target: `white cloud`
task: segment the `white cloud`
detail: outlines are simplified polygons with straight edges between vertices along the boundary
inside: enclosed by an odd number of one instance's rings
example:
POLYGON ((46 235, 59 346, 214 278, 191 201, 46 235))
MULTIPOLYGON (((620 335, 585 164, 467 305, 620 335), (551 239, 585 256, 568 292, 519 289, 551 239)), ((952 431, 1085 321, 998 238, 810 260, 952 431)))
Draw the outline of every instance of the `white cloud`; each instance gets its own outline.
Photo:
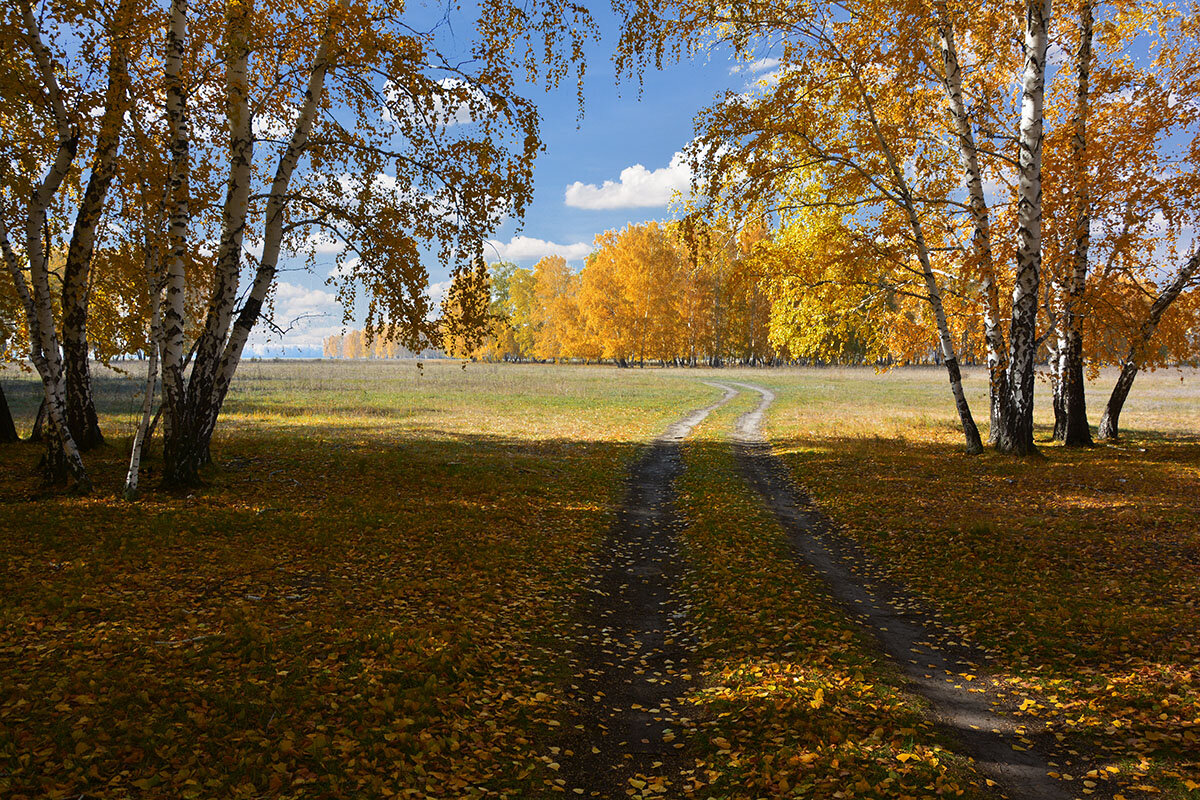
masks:
POLYGON ((397 109, 406 117, 421 116, 438 125, 449 127, 472 123, 483 119, 495 112, 491 102, 484 93, 474 86, 459 78, 446 77, 429 85, 430 94, 416 102, 410 97, 401 93, 391 81, 385 82, 384 93, 388 106, 383 109, 383 116, 386 121, 396 123, 396 116, 392 109, 397 109))
POLYGON ((353 257, 344 261, 330 269, 327 276, 332 279, 336 279, 347 278, 353 275, 360 261, 359 257, 353 257))
POLYGON ((312 289, 282 281, 277 284, 274 300, 274 323, 287 332, 281 337, 275 329, 260 322, 255 328, 247 345, 248 349, 257 356, 277 353, 294 348, 320 350, 325 337, 341 331, 342 309, 334 294, 320 289, 312 289))
POLYGON ((1048 64, 1056 69, 1069 62, 1069 55, 1058 42, 1051 41, 1048 46, 1046 59, 1048 64))
POLYGON ((747 84, 748 88, 769 88, 778 85, 783 76, 785 68, 780 68, 757 75, 754 81, 747 84))
POLYGON ((310 252, 321 255, 340 254, 345 248, 345 243, 328 232, 321 231, 310 234, 300 248, 300 252, 305 253, 310 252))
POLYGON ((428 292, 431 302, 431 316, 436 316, 440 311, 441 305, 447 294, 452 283, 451 278, 443 281, 434 282, 430 284, 428 292))
POLYGON ((676 192, 686 192, 690 184, 691 172, 682 153, 677 152, 666 167, 651 171, 639 163, 621 170, 619 181, 606 180, 600 187, 576 181, 566 188, 565 201, 568 206, 593 210, 666 206, 676 192))
POLYGON ((773 58, 761 58, 747 64, 736 64, 729 69, 730 74, 736 74, 740 72, 745 72, 753 74, 776 68, 781 63, 779 59, 773 58))
POLYGON ((593 249, 591 245, 582 242, 564 245, 536 238, 518 235, 513 237, 507 244, 496 240, 489 240, 488 245, 493 248, 501 259, 513 261, 521 261, 536 260, 546 256, 559 255, 569 261, 577 261, 587 256, 593 249))
POLYGON ((311 289, 287 282, 279 282, 276 287, 275 298, 276 317, 277 323, 286 323, 296 317, 305 314, 329 312, 331 308, 338 309, 337 299, 334 294, 320 289, 311 289))
POLYGON ((286 141, 290 138, 295 122, 290 115, 282 117, 272 114, 259 114, 252 119, 252 132, 256 139, 263 140, 286 141))

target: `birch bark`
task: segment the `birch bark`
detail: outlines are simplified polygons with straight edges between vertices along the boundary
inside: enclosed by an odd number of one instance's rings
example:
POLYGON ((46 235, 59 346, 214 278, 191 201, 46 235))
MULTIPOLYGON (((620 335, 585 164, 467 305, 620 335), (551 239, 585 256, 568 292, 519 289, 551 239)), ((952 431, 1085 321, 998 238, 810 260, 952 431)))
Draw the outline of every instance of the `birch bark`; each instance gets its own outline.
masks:
MULTIPOLYGON (((67 423, 61 351, 55 323, 49 276, 49 256, 42 239, 47 210, 66 177, 77 154, 79 135, 68 114, 49 53, 42 41, 40 27, 30 4, 22 1, 21 9, 29 45, 34 55, 40 77, 55 120, 58 144, 54 160, 31 196, 25 215, 24 247, 30 278, 27 285, 18 258, 12 248, 7 229, 0 227, 0 242, 4 258, 25 311, 30 337, 30 357, 41 379, 47 404, 47 413, 52 435, 48 438, 47 465, 51 473, 57 473, 59 465, 75 479, 76 491, 90 492, 91 482, 67 423)), ((62 476, 50 474, 56 479, 62 476)))
POLYGON ((1041 181, 1045 72, 1051 0, 1025 0, 1025 62, 1022 81, 1022 112, 1019 135, 1016 271, 1013 291, 1008 380, 1010 392, 1009 407, 996 444, 1001 451, 1021 455, 1036 451, 1033 439, 1034 365, 1037 352, 1036 329, 1038 310, 1042 246, 1041 239, 1042 192, 1041 181))
MULTIPOLYGON (((96 149, 87 185, 76 214, 62 279, 62 343, 68 426, 79 448, 85 451, 103 444, 104 438, 99 426, 92 393, 87 335, 88 307, 91 282, 91 266, 96 240, 96 229, 102 217, 107 194, 115 174, 115 163, 127 104, 128 82, 126 59, 119 42, 120 34, 112 35, 105 102, 96 143, 96 149)), ((118 24, 125 18, 130 0, 123 0, 116 13, 118 24)))
POLYGON ((158 381, 159 357, 158 342, 160 333, 162 280, 158 250, 146 236, 146 275, 150 293, 150 309, 151 313, 148 361, 141 416, 132 442, 130 459, 123 494, 126 500, 134 500, 138 493, 142 452, 150 430, 153 403, 158 381))
POLYGON ((1200 272, 1200 251, 1192 255, 1176 274, 1175 278, 1157 296, 1122 362, 1122 369, 1102 416, 1098 431, 1099 438, 1107 440, 1119 439, 1119 418, 1125 401, 1140 368, 1144 351, 1157 329, 1163 314, 1200 272))
POLYGON ((933 310, 939 336, 939 344, 964 435, 966 452, 972 456, 983 452, 982 441, 963 389, 961 370, 946 316, 940 287, 932 267, 932 263, 922 224, 903 170, 890 145, 880 129, 870 98, 864 87, 858 74, 847 64, 857 83, 877 141, 884 155, 897 190, 896 200, 903 208, 913 234, 916 251, 927 293, 927 300, 933 310))
POLYGON ((178 451, 182 435, 189 429, 184 377, 184 345, 186 284, 185 259, 190 218, 190 158, 186 114, 186 101, 182 74, 188 23, 188 0, 171 0, 167 31, 164 67, 166 91, 166 110, 169 133, 170 165, 167 189, 168 251, 165 266, 165 290, 159 346, 161 355, 164 439, 164 477, 169 482, 178 462, 187 455, 178 451))
MULTIPOLYGON (((193 411, 208 408, 212 403, 224 345, 227 339, 235 305, 242 261, 242 249, 249 207, 254 143, 248 90, 249 26, 253 9, 253 2, 229 3, 226 40, 227 58, 226 81, 227 122, 230 138, 229 150, 230 166, 214 280, 204 329, 197 346, 194 365, 189 379, 187 404, 193 411)), ((195 454, 202 463, 207 459, 207 452, 195 454)), ((198 414, 193 420, 194 426, 206 418, 198 414)), ((190 430, 183 435, 195 437, 198 431, 190 430)))
POLYGON ((984 301, 984 328, 989 375, 990 423, 989 444, 996 444, 1007 411, 1008 395, 1006 344, 1000 324, 999 293, 991 242, 990 212, 986 200, 973 128, 963 95, 961 67, 958 55, 955 33, 945 4, 941 2, 938 6, 939 20, 938 33, 944 68, 943 79, 950 118, 964 170, 973 228, 973 247, 981 281, 981 291, 984 301))
POLYGON ((1089 108, 1090 68, 1092 57, 1093 12, 1091 0, 1082 0, 1080 12, 1080 42, 1076 57, 1077 84, 1075 113, 1073 118, 1072 153, 1076 173, 1074 238, 1075 244, 1071 274, 1069 278, 1060 328, 1059 359, 1059 396, 1057 405, 1061 407, 1062 427, 1059 438, 1066 446, 1090 446, 1093 442, 1087 419, 1083 370, 1081 300, 1086 285, 1090 244, 1090 190, 1088 177, 1087 128, 1089 108))
MULTIPOLYGON (((278 262, 282 247, 289 185, 295 170, 308 145, 309 136, 323 95, 325 78, 331 66, 337 20, 331 19, 327 24, 311 66, 304 98, 288 144, 280 159, 267 201, 263 249, 249 294, 232 325, 219 360, 212 372, 212 386, 204 393, 196 392, 197 405, 190 405, 192 430, 187 432, 177 446, 178 454, 167 477, 168 481, 176 483, 194 482, 199 467, 206 457, 219 414, 248 339, 275 280, 278 262)), ((230 229, 229 254, 240 261, 241 229, 230 229)), ((234 211, 240 201, 234 197, 234 211)))

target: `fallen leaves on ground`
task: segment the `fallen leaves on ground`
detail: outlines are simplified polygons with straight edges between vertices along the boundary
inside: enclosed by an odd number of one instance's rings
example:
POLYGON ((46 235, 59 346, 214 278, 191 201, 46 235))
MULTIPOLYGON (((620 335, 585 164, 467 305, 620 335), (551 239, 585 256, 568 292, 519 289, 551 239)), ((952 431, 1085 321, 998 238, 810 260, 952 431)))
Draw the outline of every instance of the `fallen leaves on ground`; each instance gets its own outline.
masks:
POLYGON ((685 589, 703 660, 702 689, 693 699, 700 728, 689 743, 696 756, 692 790, 698 797, 751 799, 765 797, 899 798, 981 796, 985 782, 963 758, 945 748, 915 700, 900 690, 901 678, 828 595, 819 577, 794 559, 783 529, 742 477, 725 437, 735 415, 748 409, 750 400, 744 397, 705 424, 685 447, 686 472, 679 482, 680 506, 689 522, 683 538, 688 571, 685 589))
MULTIPOLYGON (((561 718, 572 600, 621 492, 625 465, 641 439, 662 428, 678 407, 710 391, 687 383, 635 377, 616 390, 598 370, 564 381, 544 369, 509 372, 428 368, 419 379, 411 366, 320 366, 334 378, 322 384, 302 364, 248 369, 215 448, 219 466, 198 491, 178 497, 151 492, 137 505, 100 493, 87 498, 41 495, 35 479, 4 484, 0 504, 0 794, 7 799, 69 797, 536 797, 553 794, 554 775, 540 759, 561 718)), ((119 487, 124 454, 119 442, 92 457, 97 484, 119 487)), ((29 475, 39 450, 33 444, 0 450, 4 474, 29 475)))
MULTIPOLYGON (((769 431, 797 480, 848 534, 867 547, 887 576, 919 594, 949 640, 964 639, 989 651, 999 708, 1026 724, 1027 738, 1055 754, 1055 770, 1082 795, 1187 797, 1200 778, 1200 564, 1200 446, 1192 436, 1139 434, 1136 404, 1122 419, 1130 428, 1120 445, 1073 450, 1042 441, 1042 459, 1019 460, 992 453, 973 458, 962 456, 950 417, 930 413, 944 387, 909 374, 878 382, 893 386, 893 396, 866 387, 854 373, 834 372, 783 392, 769 431)), ((1139 385, 1151 424, 1177 421, 1187 397, 1157 377, 1139 385), (1171 400, 1174 417, 1144 396, 1159 391, 1171 400)))

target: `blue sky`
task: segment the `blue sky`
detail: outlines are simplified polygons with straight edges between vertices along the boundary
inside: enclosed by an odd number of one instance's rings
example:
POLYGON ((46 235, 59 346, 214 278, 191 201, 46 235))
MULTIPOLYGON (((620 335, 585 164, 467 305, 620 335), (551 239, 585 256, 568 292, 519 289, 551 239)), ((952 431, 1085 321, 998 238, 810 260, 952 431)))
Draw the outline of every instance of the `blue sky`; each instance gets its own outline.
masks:
MULTIPOLYGON (((723 53, 645 73, 640 93, 636 79, 617 82, 611 58, 618 21, 610 16, 599 18, 603 39, 589 48, 584 115, 580 120, 573 77, 553 92, 529 86, 526 94, 538 103, 545 146, 536 163, 534 200, 523 220, 510 220, 499 230, 487 252, 488 261, 504 258, 528 266, 547 253, 563 254, 577 269, 597 234, 635 222, 670 217, 669 199, 672 190, 686 187, 688 176, 685 166, 671 161, 692 138, 694 115, 725 89, 742 90, 750 77, 744 72, 733 72, 734 63, 723 53)), ((321 337, 341 330, 341 311, 325 281, 334 259, 332 254, 321 257, 314 272, 284 272, 276 299, 276 320, 282 324, 302 315, 321 315, 301 323, 281 338, 256 330, 250 349, 257 355, 319 356, 321 337)), ((428 265, 435 299, 447 283, 447 269, 431 261, 428 265)))

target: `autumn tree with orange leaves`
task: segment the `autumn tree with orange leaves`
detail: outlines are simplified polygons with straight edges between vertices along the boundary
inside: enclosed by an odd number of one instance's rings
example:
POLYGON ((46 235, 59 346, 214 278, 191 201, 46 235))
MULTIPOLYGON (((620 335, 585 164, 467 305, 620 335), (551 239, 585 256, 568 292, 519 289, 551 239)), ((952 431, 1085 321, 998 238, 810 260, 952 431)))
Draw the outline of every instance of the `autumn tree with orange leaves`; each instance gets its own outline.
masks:
MULTIPOLYGON (((1081 373, 1088 320, 1098 320, 1087 298, 1111 304, 1126 322, 1116 338, 1124 375, 1135 376, 1139 363, 1154 363, 1148 343, 1165 311, 1194 282, 1194 263, 1179 251, 1196 203, 1183 188, 1195 183, 1195 108, 1191 93, 1196 57, 1196 13, 1153 1, 1097 7, 1083 0, 1056 9, 1043 0, 992 6, 947 2, 717 5, 689 0, 631 0, 619 60, 631 72, 720 43, 748 62, 768 53, 780 63, 767 81, 725 96, 697 117, 698 138, 690 150, 699 216, 742 216, 760 207, 774 230, 775 295, 777 314, 775 340, 818 352, 803 330, 813 322, 858 338, 865 349, 892 353, 904 320, 923 348, 933 342, 948 373, 968 452, 981 452, 982 441, 963 391, 959 366, 963 350, 982 340, 991 375, 990 440, 998 449, 1017 454, 1033 452, 1033 399, 1037 367, 1050 347, 1063 423, 1060 435, 1069 445, 1087 442, 1081 373), (1137 67, 1129 52, 1147 29, 1156 44, 1149 67, 1137 67), (1112 252, 1113 263, 1138 265, 1120 278, 1107 268, 1089 278, 1091 262, 1112 252), (1074 56, 1048 75, 1048 55, 1053 38, 1074 56), (1154 262, 1163 251, 1183 261, 1178 268, 1154 262), (1092 220, 1104 220, 1099 241, 1092 242, 1092 220)), ((1131 377, 1122 377, 1113 396, 1117 411, 1131 377)), ((1106 353, 1090 352, 1092 366, 1112 362, 1106 353)), ((1123 326, 1101 326, 1109 336, 1123 326)))
MULTIPOLYGON (((413 345, 436 338, 420 249, 429 247, 456 272, 471 271, 482 254, 482 238, 506 215, 520 215, 529 203, 533 160, 539 148, 537 109, 513 90, 517 73, 556 84, 575 66, 582 75, 581 44, 594 27, 581 6, 489 0, 478 7, 469 59, 441 52, 434 29, 413 23, 404 4, 381 0, 256 4, 251 0, 176 1, 138 10, 136 37, 117 37, 113 30, 131 5, 118 5, 112 22, 90 27, 72 6, 6 3, 3 25, 19 49, 5 53, 17 68, 6 72, 5 124, 29 108, 27 130, 41 131, 22 176, 5 176, 4 249, 8 273, 25 310, 33 360, 42 377, 53 428, 79 490, 90 484, 69 419, 63 357, 72 345, 59 339, 42 232, 56 203, 70 205, 65 188, 89 146, 92 183, 117 181, 135 200, 120 234, 135 243, 140 255, 131 276, 162 314, 147 328, 161 361, 166 484, 194 483, 247 341, 267 311, 282 256, 310 252, 319 241, 337 240, 347 248, 337 290, 349 308, 365 292, 369 331, 413 345), (95 58, 109 65, 108 102, 87 100, 87 89, 62 78, 67 42, 88 38, 113 44, 95 48, 95 58), (92 106, 108 109, 98 121, 78 116, 92 106), (14 87, 19 81, 34 88, 30 103, 14 87), (133 114, 123 111, 134 95, 145 98, 133 114), (210 255, 197 246, 209 238, 218 243, 210 255)), ((74 249, 82 263, 96 244, 98 209, 106 209, 105 186, 85 191, 77 209, 90 238, 74 249)), ((77 326, 68 315, 64 338, 77 326)))

